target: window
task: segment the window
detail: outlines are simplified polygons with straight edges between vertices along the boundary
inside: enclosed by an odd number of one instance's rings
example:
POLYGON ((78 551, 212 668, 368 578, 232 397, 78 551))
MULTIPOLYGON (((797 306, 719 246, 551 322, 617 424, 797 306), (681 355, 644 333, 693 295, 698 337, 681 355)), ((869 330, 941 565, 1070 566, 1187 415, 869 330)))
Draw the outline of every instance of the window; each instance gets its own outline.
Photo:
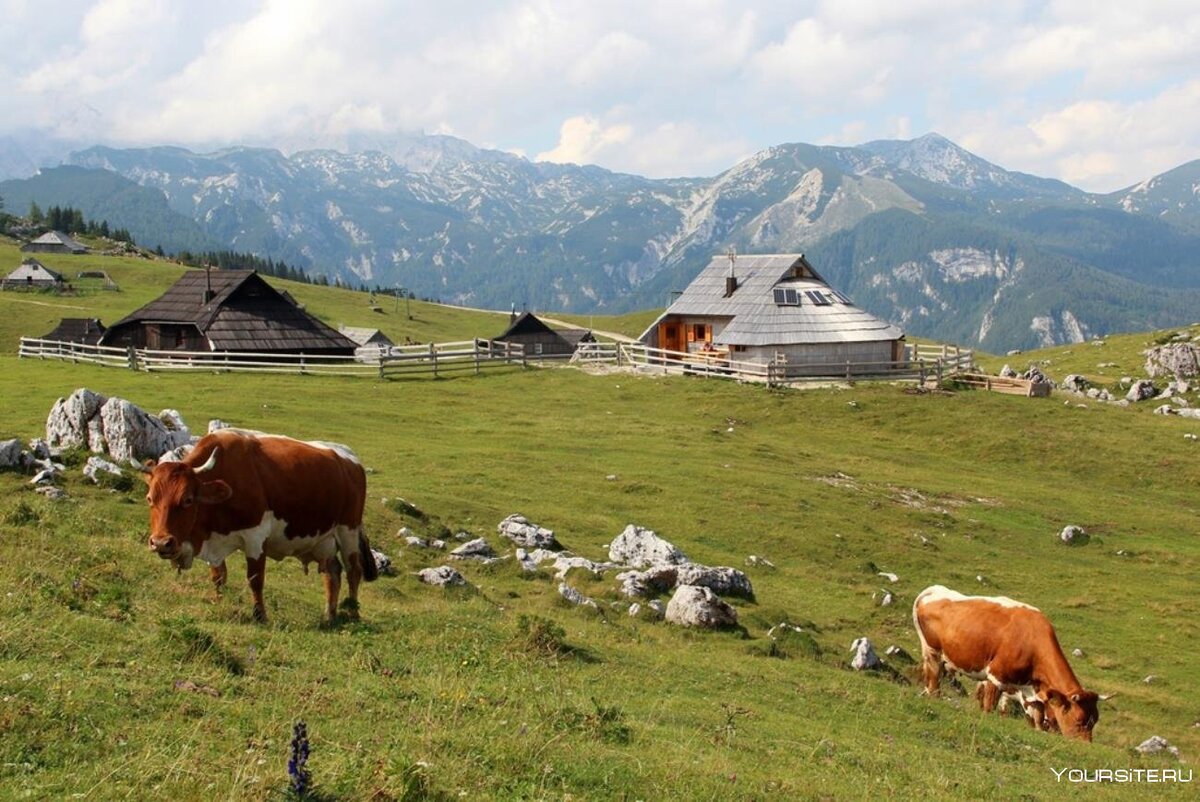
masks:
POLYGON ((183 327, 177 327, 174 333, 175 337, 175 349, 183 349, 186 345, 186 335, 183 327))
POLYGON ((700 323, 695 323, 690 327, 688 338, 689 342, 712 342, 712 329, 710 324, 700 323))

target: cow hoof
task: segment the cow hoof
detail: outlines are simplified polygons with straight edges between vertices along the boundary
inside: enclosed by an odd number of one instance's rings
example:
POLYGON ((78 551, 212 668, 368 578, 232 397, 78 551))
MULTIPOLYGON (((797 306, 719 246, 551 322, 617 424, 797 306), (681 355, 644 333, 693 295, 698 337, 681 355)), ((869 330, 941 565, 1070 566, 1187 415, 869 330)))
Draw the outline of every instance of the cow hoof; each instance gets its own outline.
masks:
POLYGON ((355 599, 347 598, 341 602, 340 609, 351 619, 358 620, 359 616, 359 602, 355 599))
POLYGON ((256 623, 263 624, 267 623, 268 619, 264 608, 255 607, 253 613, 253 618, 256 623))

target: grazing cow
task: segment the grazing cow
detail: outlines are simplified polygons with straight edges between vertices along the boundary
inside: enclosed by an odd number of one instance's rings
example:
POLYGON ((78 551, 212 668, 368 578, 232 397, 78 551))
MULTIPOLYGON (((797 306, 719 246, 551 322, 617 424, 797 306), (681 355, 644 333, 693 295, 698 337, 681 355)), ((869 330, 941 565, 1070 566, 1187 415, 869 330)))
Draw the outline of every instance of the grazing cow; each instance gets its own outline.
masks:
MULTIPOLYGON (((945 666, 977 680, 985 680, 1002 692, 1031 695, 1044 702, 1064 735, 1091 741, 1093 728, 1098 719, 1098 694, 1083 689, 1062 652, 1052 625, 1038 609, 1005 597, 969 597, 941 586, 933 586, 922 591, 914 601, 913 616, 922 651, 922 671, 928 695, 937 695, 940 678, 945 666)), ((978 697, 988 713, 996 706, 996 693, 986 692, 978 697)))
POLYGON ((315 560, 323 576, 326 595, 325 620, 336 617, 342 565, 339 556, 346 561, 348 585, 347 609, 356 612, 359 581, 377 579, 377 567, 362 525, 366 488, 365 470, 347 447, 329 443, 306 443, 286 437, 226 428, 202 438, 183 461, 161 463, 149 470, 150 549, 182 570, 189 568, 196 556, 210 564, 212 581, 219 586, 225 582, 225 558, 236 550, 244 551, 256 620, 267 620, 262 594, 267 556, 277 560, 294 555, 306 565, 315 560))

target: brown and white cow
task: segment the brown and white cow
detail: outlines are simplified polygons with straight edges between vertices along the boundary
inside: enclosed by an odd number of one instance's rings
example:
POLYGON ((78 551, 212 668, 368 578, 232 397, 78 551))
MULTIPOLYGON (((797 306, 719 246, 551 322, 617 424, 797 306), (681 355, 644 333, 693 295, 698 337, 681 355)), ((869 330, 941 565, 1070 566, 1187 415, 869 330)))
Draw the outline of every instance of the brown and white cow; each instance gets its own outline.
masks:
POLYGON ((182 461, 159 463, 149 473, 150 549, 184 571, 197 557, 212 566, 212 579, 219 585, 225 581, 225 558, 237 550, 246 553, 247 577, 253 597, 255 619, 267 620, 262 594, 267 556, 279 560, 292 555, 307 564, 316 561, 324 579, 327 621, 336 616, 342 566, 338 556, 345 560, 349 588, 345 606, 355 612, 360 579, 377 579, 377 568, 362 525, 366 491, 365 471, 349 449, 332 443, 308 443, 281 436, 226 428, 203 437, 182 461))
MULTIPOLYGON (((1084 689, 1068 664, 1049 619, 1036 608, 1005 597, 969 597, 939 585, 924 589, 914 601, 913 616, 922 651, 922 670, 927 694, 936 695, 944 667, 989 683, 1002 692, 1032 696, 1043 703, 1065 736, 1091 741, 1093 729, 1098 719, 1098 694, 1084 689)), ((980 702, 988 713, 994 708, 998 694, 988 692, 979 694, 980 702)))

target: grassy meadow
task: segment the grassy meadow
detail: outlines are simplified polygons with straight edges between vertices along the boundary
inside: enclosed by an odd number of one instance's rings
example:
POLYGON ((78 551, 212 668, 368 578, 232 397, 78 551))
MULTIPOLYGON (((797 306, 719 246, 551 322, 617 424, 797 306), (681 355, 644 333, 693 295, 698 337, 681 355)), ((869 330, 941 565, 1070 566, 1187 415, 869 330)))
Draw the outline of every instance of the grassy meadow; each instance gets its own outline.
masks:
MULTIPOLYGON (((1191 786, 1058 784, 1050 768, 1176 767, 1174 757, 1138 757, 1131 748, 1155 733, 1168 739, 1190 763, 1200 751, 1200 677, 1197 516, 1197 423, 1120 408, 972 392, 915 394, 896 384, 785 391, 711 380, 530 368, 452 379, 395 381, 314 376, 162 375, 16 359, 7 344, 0 360, 0 438, 41 436, 50 405, 79 386, 123 397, 151 411, 173 406, 200 432, 210 420, 353 445, 369 469, 367 515, 372 545, 390 555, 398 573, 363 587, 361 621, 321 628, 322 582, 294 561, 270 564, 265 588, 270 624, 254 624, 238 555, 230 561, 230 587, 216 595, 202 566, 178 575, 146 550, 147 511, 139 488, 95 488, 80 477, 81 455, 70 455, 67 501, 52 503, 34 493, 26 475, 0 476, 0 799, 285 799, 290 728, 300 718, 309 726, 314 799, 993 799, 1182 797, 1191 786), (848 671, 851 641, 862 636, 918 654, 910 602, 933 582, 971 593, 1008 594, 1045 610, 1085 687, 1119 695, 1104 705, 1092 745, 1031 731, 1020 719, 984 715, 948 687, 941 700, 919 696, 913 665, 890 657, 895 676, 848 671), (567 549, 596 560, 629 522, 652 528, 698 562, 743 568, 754 582, 755 601, 735 600, 742 626, 734 631, 698 632, 631 618, 617 606, 616 579, 573 571, 566 581, 600 602, 601 612, 566 605, 549 570, 523 575, 512 559, 489 566, 458 564, 472 588, 441 590, 419 584, 412 572, 447 561, 441 553, 402 546, 401 526, 431 536, 468 532, 511 554, 495 525, 513 511, 554 530, 567 549), (1086 546, 1064 547, 1056 533, 1073 522, 1093 535, 1086 546), (809 635, 773 644, 766 630, 785 620, 809 635), (421 508, 424 520, 404 513, 399 496, 421 508), (753 553, 776 567, 746 565, 753 553), (879 606, 885 588, 897 603, 879 606)), ((298 285, 295 294, 326 319, 372 316, 359 295, 298 285)), ((9 305, 1 316, 5 344, 34 325, 28 308, 9 305)), ((470 335, 471 319, 445 319, 427 340, 470 335)), ((150 268, 130 265, 128 297, 150 268)), ((422 305, 418 316, 455 312, 422 305)))

